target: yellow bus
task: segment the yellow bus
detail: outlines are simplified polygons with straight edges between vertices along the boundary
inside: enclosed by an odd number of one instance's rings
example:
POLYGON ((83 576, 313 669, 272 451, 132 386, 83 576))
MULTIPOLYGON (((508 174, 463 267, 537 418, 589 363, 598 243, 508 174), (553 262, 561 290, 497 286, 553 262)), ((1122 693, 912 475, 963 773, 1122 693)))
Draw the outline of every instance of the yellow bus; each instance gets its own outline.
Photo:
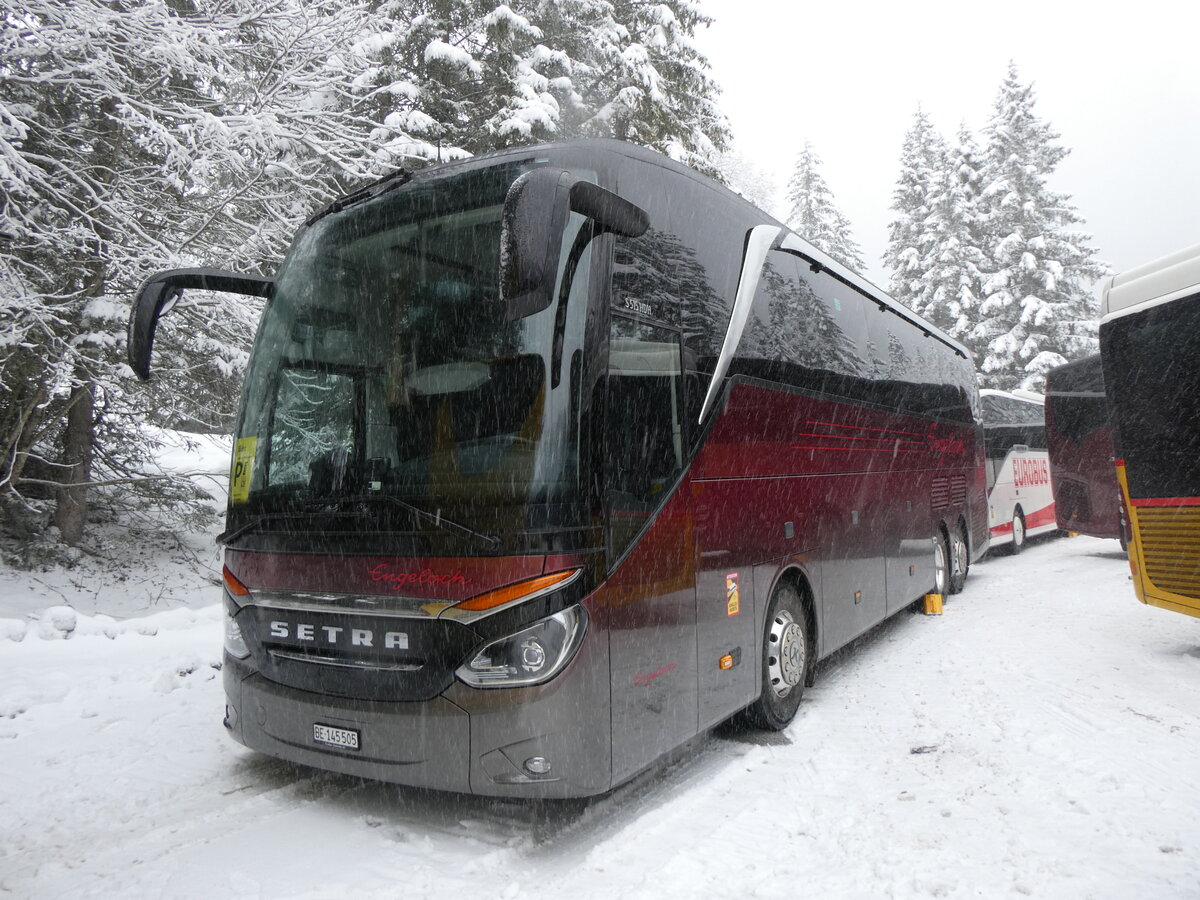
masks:
POLYGON ((1100 342, 1110 421, 1113 427, 1117 476, 1125 509, 1130 562, 1136 594, 1143 603, 1200 617, 1200 244, 1109 279, 1103 290, 1100 342))

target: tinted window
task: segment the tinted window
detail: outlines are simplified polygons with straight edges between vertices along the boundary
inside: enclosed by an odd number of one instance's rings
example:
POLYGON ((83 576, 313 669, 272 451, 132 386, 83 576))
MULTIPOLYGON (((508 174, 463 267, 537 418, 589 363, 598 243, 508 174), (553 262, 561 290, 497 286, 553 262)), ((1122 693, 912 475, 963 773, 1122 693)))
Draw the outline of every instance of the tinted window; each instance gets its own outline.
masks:
POLYGON ((610 336, 605 461, 606 495, 611 559, 617 558, 668 494, 683 467, 684 447, 682 426, 681 349, 678 332, 617 316, 613 316, 610 336))
POLYGON ((769 254, 761 276, 749 319, 730 372, 778 381, 819 392, 848 395, 856 392, 852 386, 864 372, 865 324, 857 301, 845 301, 808 269, 808 265, 793 254, 777 251, 769 254))
POLYGON ((1200 494, 1200 365, 1200 294, 1111 321, 1102 328, 1102 350, 1109 403, 1120 457, 1125 458, 1131 493, 1136 497, 1193 497, 1200 494))
MULTIPOLYGON (((712 372, 726 332, 738 281, 746 232, 764 218, 751 208, 690 177, 645 163, 626 161, 619 175, 620 193, 638 203, 650 216, 651 232, 639 239, 617 239, 617 275, 624 280, 640 279, 637 291, 644 296, 674 296, 689 363, 705 374, 712 372)), ((626 311, 624 304, 630 287, 613 285, 621 293, 619 302, 614 296, 616 308, 626 311)))

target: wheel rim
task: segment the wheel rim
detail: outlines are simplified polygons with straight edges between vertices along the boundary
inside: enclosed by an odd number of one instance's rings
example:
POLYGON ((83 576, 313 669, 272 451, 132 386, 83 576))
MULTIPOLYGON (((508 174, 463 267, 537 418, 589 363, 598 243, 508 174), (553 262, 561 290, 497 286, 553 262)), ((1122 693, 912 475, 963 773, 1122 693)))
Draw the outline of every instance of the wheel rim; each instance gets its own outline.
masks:
POLYGON ((966 540, 960 534, 955 537, 953 552, 953 557, 954 575, 957 577, 962 576, 967 570, 968 558, 968 553, 966 540))
POLYGON ((1023 544, 1024 540, 1024 526, 1023 519, 1019 516, 1015 516, 1013 522, 1013 537, 1014 543, 1018 545, 1023 544))
POLYGON ((776 697, 785 698, 793 688, 800 684, 804 674, 806 649, 803 629, 788 610, 780 610, 773 619, 768 637, 768 678, 772 691, 776 697))
POLYGON ((937 593, 945 594, 947 575, 946 553, 943 540, 939 537, 934 540, 935 548, 935 587, 937 593))

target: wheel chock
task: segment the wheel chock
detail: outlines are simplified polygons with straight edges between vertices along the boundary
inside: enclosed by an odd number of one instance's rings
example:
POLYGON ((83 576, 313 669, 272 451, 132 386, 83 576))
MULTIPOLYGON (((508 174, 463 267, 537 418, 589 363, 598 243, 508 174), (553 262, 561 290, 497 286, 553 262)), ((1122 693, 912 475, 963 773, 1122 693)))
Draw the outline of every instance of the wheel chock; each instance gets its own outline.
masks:
POLYGON ((943 615, 943 596, 937 592, 924 595, 924 615, 943 615))

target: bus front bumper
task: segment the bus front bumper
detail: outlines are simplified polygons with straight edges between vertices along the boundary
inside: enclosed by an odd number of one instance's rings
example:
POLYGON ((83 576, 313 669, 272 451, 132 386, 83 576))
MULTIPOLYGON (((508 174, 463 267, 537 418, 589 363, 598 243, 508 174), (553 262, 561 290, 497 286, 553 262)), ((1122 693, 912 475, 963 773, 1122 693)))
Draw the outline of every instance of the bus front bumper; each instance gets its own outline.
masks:
MULTIPOLYGON (((280 759, 338 773, 415 787, 491 796, 549 799, 591 796, 611 787, 611 746, 607 693, 596 690, 599 680, 580 672, 533 689, 475 690, 458 683, 431 700, 419 702, 378 702, 313 694, 270 682, 250 665, 225 654, 223 672, 226 702, 225 724, 231 735, 245 746, 280 759), (320 745, 314 739, 316 725, 357 734, 358 750, 320 745)), ((576 659, 565 674, 587 660, 576 659)))

